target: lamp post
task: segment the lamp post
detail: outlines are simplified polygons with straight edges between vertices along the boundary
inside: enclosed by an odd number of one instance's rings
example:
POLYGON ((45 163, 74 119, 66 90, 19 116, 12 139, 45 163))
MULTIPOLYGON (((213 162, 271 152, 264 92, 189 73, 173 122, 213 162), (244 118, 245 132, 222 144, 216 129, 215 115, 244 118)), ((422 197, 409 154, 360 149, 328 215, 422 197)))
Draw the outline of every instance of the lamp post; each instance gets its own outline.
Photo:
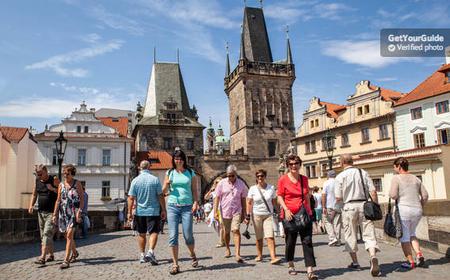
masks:
POLYGON ((324 149, 326 152, 328 159, 329 170, 332 170, 332 161, 334 149, 334 144, 335 136, 332 134, 330 129, 328 129, 322 139, 322 143, 324 144, 324 149))
POLYGON ((67 140, 68 139, 64 138, 63 131, 60 131, 59 137, 54 140, 56 147, 58 163, 59 167, 58 176, 61 182, 62 178, 61 174, 62 170, 62 165, 64 157, 67 144, 67 140))

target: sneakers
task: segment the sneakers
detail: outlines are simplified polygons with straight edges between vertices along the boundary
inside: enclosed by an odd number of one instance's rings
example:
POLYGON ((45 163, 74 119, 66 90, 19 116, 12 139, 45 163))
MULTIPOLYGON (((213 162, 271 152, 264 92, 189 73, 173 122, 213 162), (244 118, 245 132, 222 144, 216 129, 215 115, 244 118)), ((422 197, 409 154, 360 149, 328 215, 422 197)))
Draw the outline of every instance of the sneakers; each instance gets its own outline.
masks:
POLYGON ((414 263, 406 262, 404 263, 402 263, 401 266, 402 268, 407 269, 413 269, 415 268, 415 264, 414 263))
POLYGON ((420 251, 418 254, 417 252, 416 259, 416 263, 417 267, 421 267, 424 266, 425 262, 425 260, 423 255, 420 251))
POLYGON ((370 272, 373 277, 379 276, 380 272, 379 264, 378 263, 378 259, 376 257, 372 257, 370 261, 370 272))
POLYGON ((141 252, 140 259, 140 263, 145 263, 150 261, 148 257, 142 253, 141 252))
POLYGON ((355 270, 359 270, 361 269, 359 264, 357 263, 352 263, 354 262, 350 263, 347 267, 347 268, 355 270))
POLYGON ((149 260, 152 265, 158 265, 158 262, 153 252, 148 251, 146 256, 145 257, 149 260))
POLYGON ((339 240, 335 239, 331 241, 328 243, 328 246, 332 247, 330 246, 336 246, 339 242, 340 244, 339 240))

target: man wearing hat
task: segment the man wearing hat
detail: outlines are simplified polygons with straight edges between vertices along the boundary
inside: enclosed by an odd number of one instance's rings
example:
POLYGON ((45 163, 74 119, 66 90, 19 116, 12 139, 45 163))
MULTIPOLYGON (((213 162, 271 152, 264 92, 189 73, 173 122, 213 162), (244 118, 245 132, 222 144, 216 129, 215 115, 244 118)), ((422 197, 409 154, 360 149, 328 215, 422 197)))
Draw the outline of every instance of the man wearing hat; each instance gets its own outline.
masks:
POLYGON ((339 246, 341 242, 340 243, 342 223, 341 214, 341 207, 338 205, 336 205, 335 192, 335 180, 336 174, 334 170, 329 170, 327 173, 327 179, 323 185, 322 201, 323 209, 323 214, 325 225, 326 230, 328 234, 330 242, 327 244, 330 246, 339 246))

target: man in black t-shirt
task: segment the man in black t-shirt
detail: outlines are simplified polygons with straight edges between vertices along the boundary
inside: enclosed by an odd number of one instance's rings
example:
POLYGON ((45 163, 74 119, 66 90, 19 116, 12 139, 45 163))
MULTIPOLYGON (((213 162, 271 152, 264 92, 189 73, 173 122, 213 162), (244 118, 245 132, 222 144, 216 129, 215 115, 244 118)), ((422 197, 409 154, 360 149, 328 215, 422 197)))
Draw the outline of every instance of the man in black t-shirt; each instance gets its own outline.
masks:
POLYGON ((52 176, 49 176, 46 166, 41 164, 35 167, 36 175, 37 176, 35 186, 33 190, 32 197, 29 208, 29 213, 32 214, 37 199, 38 203, 38 220, 39 224, 42 248, 41 255, 35 263, 41 265, 45 265, 45 263, 54 260, 53 244, 54 226, 52 222, 52 216, 57 198, 58 186, 54 186, 54 180, 52 176), (46 258, 47 253, 49 255, 47 259, 46 258))

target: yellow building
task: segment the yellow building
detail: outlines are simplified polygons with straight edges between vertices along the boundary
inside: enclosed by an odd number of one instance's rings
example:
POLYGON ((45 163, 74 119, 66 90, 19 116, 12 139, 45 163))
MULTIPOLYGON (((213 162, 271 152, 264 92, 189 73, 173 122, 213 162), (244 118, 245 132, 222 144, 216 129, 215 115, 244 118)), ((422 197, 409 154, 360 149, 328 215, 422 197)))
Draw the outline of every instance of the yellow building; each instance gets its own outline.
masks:
MULTIPOLYGON (((399 92, 371 85, 369 81, 362 81, 357 84, 355 93, 349 96, 345 105, 341 105, 325 102, 316 97, 311 100, 308 108, 303 115, 303 122, 299 129, 296 137, 291 141, 297 149, 297 153, 303 161, 303 173, 310 178, 310 186, 317 186, 321 187, 326 179, 326 172, 328 168, 328 160, 323 139, 326 132, 330 129, 331 134, 335 136, 333 155, 333 167, 338 167, 338 159, 341 154, 350 153, 362 158, 395 151, 397 145, 394 133, 395 118, 393 107, 394 102, 403 95, 399 92)), ((374 184, 381 190, 381 178, 374 178, 374 184)))

